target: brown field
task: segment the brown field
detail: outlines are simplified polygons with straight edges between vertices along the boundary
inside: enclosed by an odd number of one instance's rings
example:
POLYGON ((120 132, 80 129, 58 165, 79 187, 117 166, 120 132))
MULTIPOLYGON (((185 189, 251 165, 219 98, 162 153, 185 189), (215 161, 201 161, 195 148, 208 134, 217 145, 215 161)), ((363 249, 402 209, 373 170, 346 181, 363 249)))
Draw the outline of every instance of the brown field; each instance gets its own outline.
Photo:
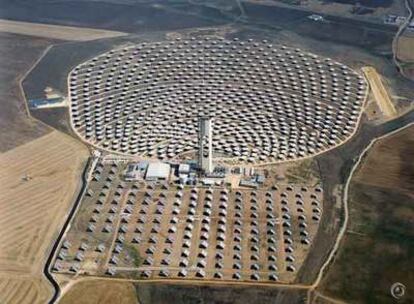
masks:
POLYGON ((70 288, 68 292, 63 296, 59 302, 59 304, 136 304, 138 303, 134 287, 132 283, 110 281, 104 280, 85 280, 78 282, 76 282, 74 286, 70 288))
POLYGON ((397 55, 399 60, 406 62, 414 62, 414 50, 413 52, 414 44, 414 36, 401 36, 398 40, 398 53, 397 55))
POLYGON ((9 274, 6 276, 0 275, 0 299, 1 303, 15 303, 24 304, 41 303, 45 303, 49 296, 50 292, 49 287, 45 281, 39 278, 33 278, 17 276, 14 277, 9 274))
POLYGON ((414 163, 412 162, 414 149, 414 127, 409 127, 393 136, 379 142, 375 146, 370 152, 363 165, 355 177, 354 181, 358 183, 397 190, 413 194, 414 192, 413 174, 414 170, 414 163), (376 175, 371 174, 375 170, 376 175))
POLYGON ((414 127, 412 126, 402 131, 382 140, 375 144, 366 157, 351 183, 350 190, 350 221, 341 248, 334 262, 318 290, 326 296, 342 300, 348 303, 414 303, 414 258, 412 253, 414 236, 414 224, 412 220, 414 216, 414 166, 413 162, 414 152, 414 127), (396 282, 400 282, 406 286, 406 295, 397 301, 390 296, 390 287, 396 282))
POLYGON ((48 38, 55 39, 75 41, 88 41, 98 39, 116 37, 126 35, 125 33, 114 31, 88 28, 65 26, 36 23, 25 22, 0 19, 0 31, 9 33, 48 38))
POLYGON ((56 131, 13 149, 0 155, 0 215, 0 303, 43 303, 51 294, 47 281, 42 277, 42 269, 52 241, 62 224, 69 207, 73 201, 77 191, 81 173, 88 154, 87 150, 80 144, 69 137, 56 131))

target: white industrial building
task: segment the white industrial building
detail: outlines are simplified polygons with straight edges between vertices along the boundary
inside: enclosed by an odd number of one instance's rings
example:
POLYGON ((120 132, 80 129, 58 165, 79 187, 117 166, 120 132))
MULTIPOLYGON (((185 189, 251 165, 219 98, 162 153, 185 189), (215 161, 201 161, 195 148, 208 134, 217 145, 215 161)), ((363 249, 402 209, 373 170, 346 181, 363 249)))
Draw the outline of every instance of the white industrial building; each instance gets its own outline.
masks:
POLYGON ((169 164, 160 162, 153 162, 148 165, 145 177, 145 180, 150 181, 165 181, 169 179, 171 168, 169 164))

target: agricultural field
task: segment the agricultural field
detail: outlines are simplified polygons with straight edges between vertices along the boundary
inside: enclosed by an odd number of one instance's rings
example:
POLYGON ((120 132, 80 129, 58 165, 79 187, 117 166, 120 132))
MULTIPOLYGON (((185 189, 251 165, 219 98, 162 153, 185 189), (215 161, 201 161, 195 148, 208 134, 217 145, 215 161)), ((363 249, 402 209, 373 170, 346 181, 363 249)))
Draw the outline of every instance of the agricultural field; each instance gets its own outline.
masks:
POLYGON ((398 58, 403 61, 405 62, 409 62, 414 63, 414 54, 413 50, 414 46, 414 34, 410 34, 412 35, 402 35, 398 40, 398 58))
POLYGON ((0 19, 0 31, 5 32, 30 36, 42 37, 61 40, 84 41, 114 37, 125 35, 124 33, 120 32, 105 30, 64 26, 36 23, 16 21, 6 20, 0 19))
POLYGON ((409 33, 411 34, 405 34, 401 36, 398 40, 397 51, 397 57, 402 63, 401 65, 404 71, 404 74, 412 80, 414 80, 414 54, 413 50, 414 44, 414 33, 409 33))
POLYGON ((1 303, 16 303, 21 304, 44 303, 46 302, 50 294, 49 286, 47 282, 40 278, 35 278, 25 277, 20 274, 13 277, 9 272, 7 275, 1 274, 0 277, 0 299, 1 303))
POLYGON ((407 294, 397 303, 413 303, 414 299, 412 291, 414 282, 413 237, 414 226, 412 220, 414 215, 413 198, 414 173, 412 160, 414 156, 414 128, 412 126, 376 143, 369 153, 358 171, 351 184, 350 211, 350 222, 340 251, 336 260, 330 269, 319 290, 323 294, 333 298, 340 299, 348 303, 392 303, 390 288, 393 283, 400 282, 406 286, 407 294))
POLYGON ((87 149, 69 137, 58 132, 54 131, 40 138, 6 152, 0 155, 0 212, 2 216, 0 222, 0 303, 42 303, 51 296, 51 290, 46 280, 42 276, 42 270, 51 242, 58 232, 77 192, 81 174, 88 155, 87 149))
POLYGON ((40 38, 35 38, 5 33, 0 33, 0 58, 1 56, 0 66, 0 129, 8 132, 0 132, 0 152, 4 152, 15 147, 45 134, 51 131, 47 127, 31 119, 27 118, 26 106, 21 92, 19 86, 19 80, 24 74, 36 61, 53 41, 48 39, 40 38))
POLYGON ((63 295, 59 303, 62 304, 133 304, 139 304, 135 293, 135 289, 132 283, 110 281, 108 280, 97 280, 82 280, 76 283, 69 289, 67 293, 63 295), (91 293, 92 289, 94 293, 91 293))

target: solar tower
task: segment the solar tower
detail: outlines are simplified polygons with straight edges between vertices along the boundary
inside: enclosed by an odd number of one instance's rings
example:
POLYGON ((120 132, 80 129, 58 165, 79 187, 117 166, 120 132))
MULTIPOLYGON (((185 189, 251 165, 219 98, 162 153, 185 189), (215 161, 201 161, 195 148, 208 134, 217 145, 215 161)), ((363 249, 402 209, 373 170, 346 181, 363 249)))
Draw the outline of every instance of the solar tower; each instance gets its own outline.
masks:
POLYGON ((209 174, 213 171, 212 156, 212 117, 202 116, 199 119, 199 166, 203 174, 209 174))

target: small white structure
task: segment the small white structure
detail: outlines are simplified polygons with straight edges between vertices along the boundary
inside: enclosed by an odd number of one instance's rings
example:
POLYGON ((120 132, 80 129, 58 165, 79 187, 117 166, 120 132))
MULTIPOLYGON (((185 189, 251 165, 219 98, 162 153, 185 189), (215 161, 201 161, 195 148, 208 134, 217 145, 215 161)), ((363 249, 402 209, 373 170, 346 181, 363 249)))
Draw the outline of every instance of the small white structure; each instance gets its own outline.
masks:
POLYGON ((203 278, 204 278, 206 274, 204 270, 200 269, 196 272, 196 277, 203 278))
POLYGON ((186 269, 182 268, 184 269, 182 269, 178 272, 178 276, 181 277, 186 277, 188 273, 186 269))
POLYGON ((190 165, 188 164, 180 164, 178 168, 178 174, 181 175, 185 175, 190 173, 190 165))

